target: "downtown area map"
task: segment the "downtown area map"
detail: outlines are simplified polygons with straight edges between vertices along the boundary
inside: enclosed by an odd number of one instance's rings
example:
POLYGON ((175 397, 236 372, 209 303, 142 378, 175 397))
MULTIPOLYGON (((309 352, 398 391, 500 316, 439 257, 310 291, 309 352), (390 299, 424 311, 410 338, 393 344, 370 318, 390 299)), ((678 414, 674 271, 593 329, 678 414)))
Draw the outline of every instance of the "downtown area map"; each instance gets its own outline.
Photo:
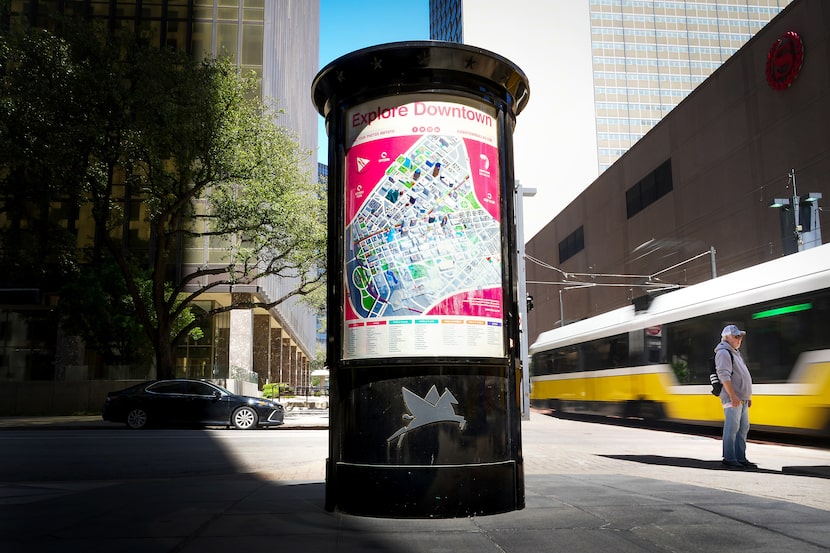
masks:
MULTIPOLYGON (((434 132, 412 133, 417 127, 402 123, 399 128, 382 121, 365 127, 372 137, 353 146, 348 153, 346 227, 344 234, 346 295, 344 357, 363 357, 437 355, 500 355, 503 351, 501 235, 498 160, 494 130, 480 131, 489 118, 465 106, 463 113, 479 117, 473 124, 465 120, 460 128, 448 133, 445 120, 424 128, 434 132)), ((395 114, 407 113, 405 107, 395 114)))

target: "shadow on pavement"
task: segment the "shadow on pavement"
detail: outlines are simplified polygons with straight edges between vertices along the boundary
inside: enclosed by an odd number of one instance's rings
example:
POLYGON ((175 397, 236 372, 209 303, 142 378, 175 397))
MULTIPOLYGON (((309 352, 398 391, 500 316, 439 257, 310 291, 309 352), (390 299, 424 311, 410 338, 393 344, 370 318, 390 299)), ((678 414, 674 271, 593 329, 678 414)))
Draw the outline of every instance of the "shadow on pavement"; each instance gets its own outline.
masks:
POLYGON ((602 457, 646 464, 710 470, 740 471, 767 474, 789 474, 822 478, 830 478, 830 467, 825 466, 805 467, 785 467, 780 471, 759 468, 743 469, 737 469, 724 466, 720 460, 705 460, 683 457, 670 457, 655 455, 599 455, 602 457))
MULTIPOLYGON (((103 432, 3 432, 0 472, 0 551, 7 553, 98 551, 199 553, 253 549, 272 545, 288 551, 361 551, 409 553, 408 545, 401 546, 400 534, 366 533, 366 529, 393 528, 399 523, 371 521, 325 510, 325 483, 272 480, 245 467, 213 432, 151 429, 143 431, 103 432)), ((240 439, 254 439, 260 432, 239 432, 240 439)), ((278 437, 273 447, 281 446, 278 437)))
MULTIPOLYGON (((716 423, 711 425, 686 423, 663 420, 649 420, 636 417, 624 418, 594 414, 565 412, 549 409, 545 410, 536 410, 539 414, 558 419, 573 421, 631 428, 638 428, 680 434, 711 437, 719 440, 722 433, 722 423, 716 423)), ((830 435, 802 434, 795 433, 791 434, 785 433, 759 430, 751 427, 748 438, 748 442, 761 443, 782 444, 826 449, 830 448, 830 435)))

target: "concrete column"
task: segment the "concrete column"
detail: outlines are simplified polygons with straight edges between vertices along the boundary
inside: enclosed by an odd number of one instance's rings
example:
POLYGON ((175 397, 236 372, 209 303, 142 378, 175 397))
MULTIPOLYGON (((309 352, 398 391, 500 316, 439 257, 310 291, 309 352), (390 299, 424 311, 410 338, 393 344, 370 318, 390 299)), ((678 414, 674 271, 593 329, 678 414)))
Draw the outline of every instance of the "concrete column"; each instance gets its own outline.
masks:
POLYGON ((269 383, 282 382, 282 368, 281 364, 282 352, 281 350, 282 328, 272 328, 270 332, 270 346, 269 375, 269 383))
POLYGON ((281 357, 281 370, 286 382, 292 387, 296 384, 292 379, 290 352, 290 338, 282 338, 281 357))
POLYGON ((292 372, 295 378, 296 386, 301 386, 304 384, 301 377, 298 367, 297 356, 297 345, 291 345, 289 355, 291 359, 292 368, 292 372))
MULTIPOLYGON (((229 356, 229 366, 232 374, 234 369, 239 369, 249 371, 253 371, 253 311, 249 309, 235 309, 230 312, 230 333, 229 356)), ((250 298, 250 294, 233 294, 233 301, 245 301, 250 298)))
POLYGON ((258 383, 260 390, 264 384, 269 383, 270 346, 271 342, 270 337, 270 315, 254 315, 253 325, 254 327, 252 357, 253 355, 253 370, 258 374, 258 383))

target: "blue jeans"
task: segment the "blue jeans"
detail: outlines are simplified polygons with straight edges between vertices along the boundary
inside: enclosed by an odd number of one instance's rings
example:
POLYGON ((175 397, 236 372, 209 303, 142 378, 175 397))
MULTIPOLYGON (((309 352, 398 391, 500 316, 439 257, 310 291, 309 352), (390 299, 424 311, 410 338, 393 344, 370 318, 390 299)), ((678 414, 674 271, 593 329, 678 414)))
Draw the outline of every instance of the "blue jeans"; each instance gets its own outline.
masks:
POLYGON ((728 405, 724 406, 724 422, 722 443, 723 447, 723 458, 727 461, 746 461, 746 440, 750 426, 748 415, 748 402, 742 401, 739 407, 735 407, 728 405))

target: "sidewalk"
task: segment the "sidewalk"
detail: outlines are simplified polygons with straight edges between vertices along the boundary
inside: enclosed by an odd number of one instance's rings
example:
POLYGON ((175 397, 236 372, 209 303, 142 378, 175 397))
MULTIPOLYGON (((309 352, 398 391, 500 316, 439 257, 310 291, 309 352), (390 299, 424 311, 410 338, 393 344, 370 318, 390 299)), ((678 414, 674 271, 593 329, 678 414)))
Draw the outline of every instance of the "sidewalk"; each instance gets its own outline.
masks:
MULTIPOLYGON (((522 426, 526 507, 515 512, 450 519, 396 519, 363 517, 324 511, 325 483, 322 471, 304 480, 291 479, 288 471, 269 474, 250 472, 208 476, 68 482, 31 482, 6 486, 0 500, 0 551, 7 553, 97 551, 203 553, 263 549, 309 553, 544 553, 592 553, 598 551, 637 553, 693 552, 816 553, 830 550, 830 500, 826 478, 785 474, 782 469, 788 466, 818 467, 830 464, 830 451, 751 443, 752 459, 760 465, 757 471, 730 471, 719 466, 717 439, 561 420, 534 413, 522 426)), ((89 419, 58 422, 58 424, 103 424, 89 419)), ((2 433, 0 439, 15 439, 11 433, 2 433)), ((279 440, 283 447, 290 447, 291 440, 279 440)))

